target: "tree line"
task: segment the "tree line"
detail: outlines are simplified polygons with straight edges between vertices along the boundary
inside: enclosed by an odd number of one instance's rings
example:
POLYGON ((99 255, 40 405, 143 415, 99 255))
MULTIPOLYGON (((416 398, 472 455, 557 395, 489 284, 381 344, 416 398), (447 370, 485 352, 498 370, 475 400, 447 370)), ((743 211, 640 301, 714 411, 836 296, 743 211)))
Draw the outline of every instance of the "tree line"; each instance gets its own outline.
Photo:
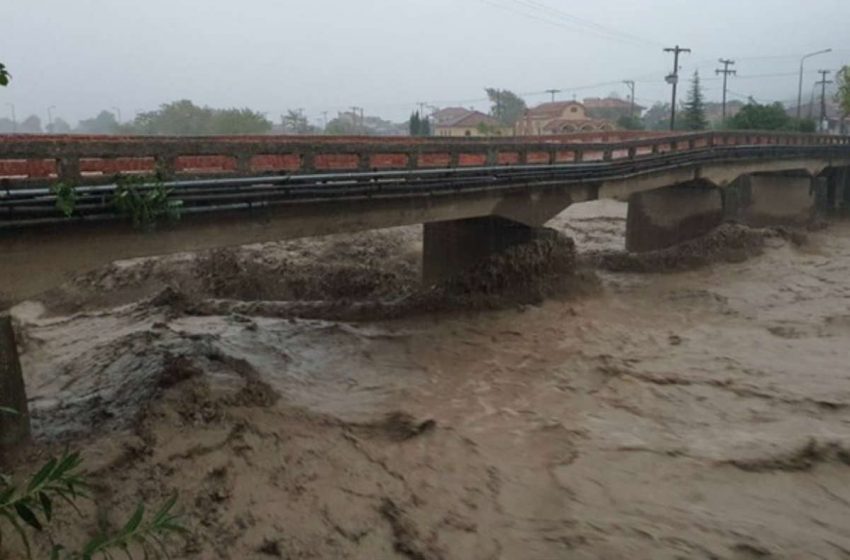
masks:
POLYGON ((32 115, 15 124, 8 118, 0 118, 0 132, 47 133, 115 134, 184 135, 264 134, 271 131, 272 123, 263 114, 247 108, 218 109, 198 106, 188 100, 181 100, 161 105, 157 110, 141 113, 129 122, 119 122, 113 112, 104 110, 100 112, 94 117, 82 120, 73 128, 64 120, 58 117, 44 127, 39 116, 32 115))
MULTIPOLYGON (((698 131, 712 128, 724 130, 759 130, 813 132, 817 129, 813 119, 797 119, 790 116, 785 106, 779 102, 764 104, 759 103, 751 97, 746 103, 731 101, 727 104, 733 115, 724 120, 718 119, 712 123, 708 116, 709 108, 715 111, 720 108, 720 103, 709 103, 705 101, 700 80, 699 73, 695 72, 692 78, 686 99, 681 107, 681 118, 677 119, 675 129, 683 131, 698 131)), ((652 130, 668 130, 670 126, 670 117, 671 108, 669 103, 655 103, 638 123, 624 128, 644 128, 652 130)), ((850 114, 850 95, 842 104, 844 115, 850 114)))

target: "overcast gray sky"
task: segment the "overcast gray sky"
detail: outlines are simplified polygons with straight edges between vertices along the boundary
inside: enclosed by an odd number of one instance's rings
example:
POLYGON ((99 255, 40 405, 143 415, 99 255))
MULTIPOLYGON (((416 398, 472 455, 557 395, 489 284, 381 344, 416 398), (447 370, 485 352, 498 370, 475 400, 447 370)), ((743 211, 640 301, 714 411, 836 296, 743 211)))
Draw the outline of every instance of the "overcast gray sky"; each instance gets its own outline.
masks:
POLYGON ((303 108, 312 119, 354 105, 394 120, 404 120, 417 102, 484 107, 483 87, 494 86, 524 93, 530 105, 547 100, 546 88, 563 88, 562 99, 618 93, 627 95, 621 80, 636 79, 638 101, 647 104, 669 97, 669 88, 662 79, 672 68, 672 58, 660 49, 678 43, 694 50, 681 58, 683 75, 700 68, 709 98, 719 98, 720 84, 713 75, 719 56, 736 59, 740 77, 729 84, 734 95, 753 95, 760 101, 794 99, 799 55, 830 46, 837 51, 808 61, 804 92, 808 96, 818 68, 835 69, 850 61, 850 0, 207 0, 0 0, 0 57, 14 76, 11 88, 0 89, 0 116, 9 112, 8 102, 15 103, 19 120, 34 112, 46 121, 47 107, 71 122, 119 106, 125 119, 166 102, 183 98, 217 107, 244 106, 266 112, 273 121, 288 108, 303 108))

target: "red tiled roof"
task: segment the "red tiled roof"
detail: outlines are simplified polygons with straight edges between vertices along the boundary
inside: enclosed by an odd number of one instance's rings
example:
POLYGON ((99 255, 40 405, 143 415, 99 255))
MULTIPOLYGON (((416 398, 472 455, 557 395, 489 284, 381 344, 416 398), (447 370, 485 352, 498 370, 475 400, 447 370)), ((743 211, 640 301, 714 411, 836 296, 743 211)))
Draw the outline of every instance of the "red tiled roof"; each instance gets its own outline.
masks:
POLYGON ((438 123, 438 126, 447 127, 476 127, 482 124, 489 126, 500 126, 500 122, 496 119, 479 111, 468 111, 467 114, 451 122, 438 123))
POLYGON ((473 113, 471 110, 461 107, 449 107, 440 110, 434 113, 433 116, 438 125, 448 125, 473 113))
POLYGON ((584 107, 581 103, 574 101, 563 101, 559 102, 550 102, 541 104, 527 111, 528 116, 540 118, 549 118, 558 117, 563 114, 564 110, 571 106, 584 107))

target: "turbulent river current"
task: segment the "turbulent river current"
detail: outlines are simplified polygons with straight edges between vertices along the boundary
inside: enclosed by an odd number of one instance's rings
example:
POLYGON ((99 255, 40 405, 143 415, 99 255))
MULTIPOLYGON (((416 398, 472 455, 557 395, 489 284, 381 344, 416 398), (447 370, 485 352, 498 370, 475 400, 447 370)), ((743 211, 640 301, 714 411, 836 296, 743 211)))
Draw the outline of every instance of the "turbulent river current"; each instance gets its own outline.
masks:
MULTIPOLYGON (((192 535, 174 544, 176 557, 196 558, 627 559, 850 558, 850 223, 838 221, 803 236, 739 230, 749 242, 719 258, 680 267, 671 258, 634 262, 616 252, 623 244, 626 205, 609 201, 573 206, 549 225, 575 240, 584 275, 574 291, 500 306, 428 309, 351 319, 345 311, 363 300, 397 302, 418 283, 419 229, 412 228, 124 262, 84 275, 39 299, 14 308, 38 446, 29 453, 46 453, 70 444, 81 449, 99 484, 89 512, 108 519, 125 517, 140 499, 155 503, 176 491, 192 535)), ((71 538, 82 542, 92 528, 75 523, 71 538)), ((690 252, 712 250, 705 242, 690 252)))

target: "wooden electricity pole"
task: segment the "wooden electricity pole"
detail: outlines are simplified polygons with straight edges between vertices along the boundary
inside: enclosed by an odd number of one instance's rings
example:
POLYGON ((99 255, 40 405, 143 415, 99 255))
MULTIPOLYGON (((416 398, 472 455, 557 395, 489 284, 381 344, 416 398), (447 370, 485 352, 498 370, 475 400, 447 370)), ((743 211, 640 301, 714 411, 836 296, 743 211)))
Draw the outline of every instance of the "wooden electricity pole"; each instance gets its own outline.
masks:
POLYGON ((716 75, 723 74, 722 112, 722 122, 725 122, 727 114, 727 80, 729 75, 737 75, 736 70, 730 70, 728 66, 734 65, 735 61, 727 59, 720 59, 719 62, 724 65, 724 68, 715 70, 716 75))
POLYGON ((679 60, 679 55, 682 53, 690 53, 692 49, 686 48, 682 48, 677 44, 674 48, 665 48, 663 52, 672 52, 674 56, 673 72, 667 76, 667 80, 672 86, 671 116, 670 121, 670 130, 675 130, 676 107, 678 78, 679 60))

